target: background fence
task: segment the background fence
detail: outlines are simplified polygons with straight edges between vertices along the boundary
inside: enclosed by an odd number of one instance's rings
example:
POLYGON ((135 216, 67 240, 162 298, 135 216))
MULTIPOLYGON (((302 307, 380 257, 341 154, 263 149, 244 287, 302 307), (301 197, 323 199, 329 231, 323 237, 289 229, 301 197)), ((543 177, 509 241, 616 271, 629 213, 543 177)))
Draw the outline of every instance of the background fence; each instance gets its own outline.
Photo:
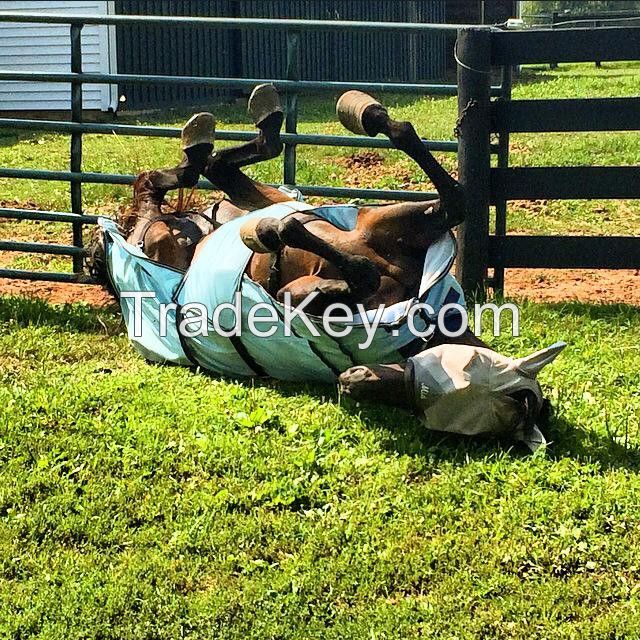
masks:
MULTIPOLYGON (((626 27, 509 32, 485 27, 464 27, 457 32, 458 85, 397 82, 375 82, 300 80, 302 35, 329 31, 346 35, 374 33, 401 36, 449 32, 455 25, 343 21, 115 16, 1 15, 0 20, 19 22, 54 22, 70 24, 71 73, 0 72, 0 79, 71 83, 72 91, 72 122, 0 119, 0 128, 19 128, 63 132, 71 135, 69 172, 0 168, 0 177, 69 181, 71 188, 71 212, 36 212, 2 208, 0 216, 16 219, 33 219, 71 222, 74 230, 73 246, 1 241, 0 250, 51 253, 73 256, 74 274, 40 273, 3 269, 0 276, 67 281, 86 281, 82 271, 82 227, 96 219, 82 214, 82 182, 131 184, 134 176, 82 172, 82 135, 93 133, 179 137, 179 129, 82 122, 82 83, 121 83, 193 87, 250 89, 260 82, 272 82, 286 95, 286 123, 283 183, 299 187, 304 194, 341 198, 420 200, 437 198, 437 193, 345 188, 296 184, 296 147, 301 144, 379 148, 390 148, 389 141, 352 136, 303 135, 297 133, 297 93, 311 91, 340 92, 354 88, 376 93, 389 91, 414 94, 459 95, 459 141, 424 140, 428 149, 458 153, 459 176, 470 201, 468 217, 461 230, 458 272, 466 291, 484 291, 489 267, 495 269, 491 285, 500 290, 505 267, 593 268, 640 268, 640 239, 629 237, 581 237, 515 236, 506 234, 506 201, 513 199, 639 198, 640 194, 640 167, 508 167, 508 139, 511 132, 546 132, 640 130, 640 98, 510 101, 510 67, 530 63, 640 60, 640 27, 626 27), (184 26, 225 30, 270 30, 285 34, 287 46, 285 78, 248 78, 164 76, 82 73, 81 33, 84 24, 184 26), (489 234, 489 206, 496 205, 495 234, 489 234), (499 67, 503 70, 502 86, 492 86, 491 78, 499 67), (491 134, 498 134, 498 144, 491 145, 491 134), (491 155, 498 154, 496 166, 492 166, 491 155)), ((219 131, 219 139, 241 141, 251 139, 252 132, 219 131)))
MULTIPOLYGON (((194 26, 164 26, 144 24, 120 24, 116 31, 119 72, 129 74, 214 75, 224 77, 275 78, 286 76, 286 33, 241 29, 213 29, 194 26)), ((391 31, 351 32, 326 30, 300 33, 299 77, 305 80, 375 81, 381 78, 393 81, 414 82, 440 80, 445 74, 447 60, 444 31, 429 31, 400 38, 391 31)), ((293 2, 285 0, 116 0, 116 14, 128 15, 223 16, 241 19, 254 17, 335 20, 385 21, 423 23, 445 23, 445 0, 380 0, 376 2, 354 2, 350 0, 308 0, 293 2)), ((141 109, 179 103, 192 104, 231 94, 229 88, 174 86, 147 86, 125 83, 118 90, 127 97, 126 109, 141 109)))
MULTIPOLYGON (((237 88, 249 90, 259 83, 272 81, 286 97, 285 151, 282 183, 298 187, 304 194, 330 197, 419 201, 437 198, 438 193, 329 187, 320 185, 298 185, 296 179, 296 147, 301 144, 312 145, 390 148, 389 140, 352 136, 305 135, 297 134, 297 93, 325 91, 335 94, 351 89, 360 89, 377 93, 389 92, 430 95, 457 95, 457 85, 398 82, 363 82, 300 80, 301 42, 303 34, 315 34, 329 31, 342 37, 373 34, 398 37, 411 37, 455 31, 459 25, 345 21, 212 18, 195 18, 152 16, 70 16, 38 14, 0 14, 1 21, 59 23, 70 24, 71 73, 53 73, 0 71, 0 79, 71 83, 72 122, 0 118, 0 128, 52 131, 71 134, 69 171, 48 171, 33 169, 0 168, 0 178, 69 181, 71 191, 71 212, 39 212, 0 208, 0 217, 65 222, 73 224, 73 246, 26 242, 0 241, 0 251, 17 251, 68 255, 73 257, 73 273, 49 273, 0 268, 0 277, 79 282, 89 282, 82 268, 83 254, 82 235, 83 225, 95 222, 95 217, 83 215, 82 183, 132 184, 136 176, 82 172, 82 134, 101 133, 171 137, 179 138, 180 129, 100 123, 82 123, 82 84, 98 83, 141 85, 159 85, 172 87, 237 88), (285 34, 287 46, 285 78, 248 78, 86 73, 82 71, 81 31, 86 24, 114 24, 118 26, 196 27, 201 29, 274 31, 285 34)), ((216 131, 216 137, 222 140, 245 141, 253 138, 254 133, 237 131, 216 131)), ((456 152, 458 143, 448 140, 424 140, 430 150, 456 152)), ((504 90, 500 87, 490 87, 491 95, 498 95, 504 90)), ((208 182, 200 182, 200 188, 212 188, 208 182)), ((497 153, 499 148, 495 144, 489 151, 497 153)))
POLYGON ((495 101, 490 98, 490 71, 492 67, 535 63, 640 60, 640 31, 639 27, 581 28, 568 30, 533 30, 517 32, 471 28, 462 29, 458 35, 457 55, 459 62, 459 174, 471 204, 468 217, 459 236, 461 247, 458 274, 466 290, 484 290, 488 268, 494 267, 493 286, 501 289, 505 267, 548 268, 640 268, 640 237, 535 236, 507 235, 506 201, 516 199, 607 199, 640 197, 640 166, 508 167, 506 161, 491 167, 489 149, 490 133, 499 133, 503 145, 508 143, 509 133, 517 132, 625 131, 640 130, 640 98, 510 100, 506 93, 495 101), (489 206, 496 205, 496 234, 489 234, 489 206))

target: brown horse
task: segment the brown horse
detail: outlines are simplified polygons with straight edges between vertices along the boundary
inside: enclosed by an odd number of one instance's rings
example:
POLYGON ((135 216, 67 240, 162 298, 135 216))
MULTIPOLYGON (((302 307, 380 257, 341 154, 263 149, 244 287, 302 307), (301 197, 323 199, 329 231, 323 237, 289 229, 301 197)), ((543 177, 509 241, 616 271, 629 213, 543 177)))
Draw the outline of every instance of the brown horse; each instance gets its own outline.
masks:
MULTIPOLYGON (((443 168, 426 148, 410 123, 393 121, 380 104, 365 94, 350 92, 339 101, 339 116, 348 122, 348 110, 365 106, 356 123, 371 137, 381 133, 387 136, 395 147, 407 153, 425 172, 437 189, 440 199, 433 201, 362 207, 359 211, 355 230, 345 231, 306 212, 294 213, 281 221, 268 217, 249 224, 242 231, 243 240, 255 251, 246 273, 281 301, 287 291, 295 304, 314 291, 319 293, 308 311, 320 314, 330 303, 341 302, 353 307, 360 302, 369 309, 410 298, 417 289, 427 248, 437 239, 464 219, 465 204, 460 186, 443 168), (278 274, 274 276, 274 254, 277 258, 278 274)), ((251 96, 249 107, 260 133, 249 143, 213 153, 213 116, 199 113, 183 129, 183 161, 176 168, 143 172, 134 183, 134 224, 129 227, 128 241, 141 247, 145 254, 158 262, 185 270, 208 239, 207 230, 194 215, 179 217, 162 214, 162 203, 169 190, 194 186, 202 175, 229 197, 214 207, 215 219, 208 220, 211 233, 222 222, 271 205, 291 201, 290 196, 280 190, 254 181, 241 171, 242 167, 275 157, 281 153, 280 130, 284 117, 275 89, 269 85, 261 85, 251 96)))
MULTIPOLYGON (((432 156, 410 123, 392 120, 384 107, 368 95, 351 91, 338 100, 338 115, 345 126, 355 133, 387 136, 394 147, 411 157, 432 181, 440 197, 435 201, 360 207, 355 228, 347 232, 307 211, 292 213, 283 219, 267 218, 249 220, 241 229, 242 240, 254 251, 245 273, 280 301, 288 292, 296 305, 314 291, 318 294, 307 310, 320 316, 329 305, 339 301, 353 308, 359 303, 370 309, 412 298, 418 289, 426 251, 435 240, 464 220, 466 203, 460 185, 432 156)), ((262 85, 253 91, 248 108, 258 129, 256 138, 245 144, 213 152, 214 122, 212 114, 197 114, 185 126, 182 133, 183 161, 173 169, 151 170, 139 175, 134 185, 134 209, 126 229, 128 241, 139 246, 151 259, 185 271, 220 225, 254 210, 293 200, 281 190, 254 181, 241 171, 243 167, 276 157, 282 152, 280 133, 284 115, 274 86, 262 85), (213 206, 210 216, 199 213, 182 215, 165 214, 161 209, 167 192, 174 189, 193 187, 202 175, 229 197, 213 206)), ((355 366, 342 374, 339 381, 344 392, 357 398, 404 405, 411 405, 405 383, 404 365, 355 366)), ((485 347, 469 330, 457 339, 446 338, 436 330, 426 346, 455 343, 485 347)), ((522 403, 522 414, 531 413, 527 403, 522 403)))

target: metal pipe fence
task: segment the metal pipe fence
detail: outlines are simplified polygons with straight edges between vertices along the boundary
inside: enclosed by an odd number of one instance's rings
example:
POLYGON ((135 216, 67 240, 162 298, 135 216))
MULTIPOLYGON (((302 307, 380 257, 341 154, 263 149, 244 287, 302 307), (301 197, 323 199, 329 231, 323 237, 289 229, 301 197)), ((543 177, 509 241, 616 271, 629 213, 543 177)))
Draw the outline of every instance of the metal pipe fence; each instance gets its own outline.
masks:
MULTIPOLYGON (((49 273, 0 268, 0 277, 54 280, 68 282, 89 282, 83 271, 83 225, 95 223, 96 217, 83 215, 82 183, 132 184, 136 176, 82 172, 83 134, 111 133, 140 136, 180 137, 180 130, 176 128, 83 122, 82 88, 84 84, 166 84, 249 89, 260 83, 271 82, 284 94, 286 107, 285 133, 281 136, 284 144, 283 183, 297 188, 305 195, 345 198, 413 201, 435 199, 437 193, 393 190, 344 188, 318 185, 298 185, 296 178, 296 153, 298 145, 344 146, 360 148, 391 148, 389 141, 356 136, 339 136, 298 133, 298 94, 304 92, 340 92, 352 89, 376 92, 445 96, 457 95, 457 85, 424 83, 307 81, 299 79, 300 33, 304 31, 336 30, 350 32, 389 32, 401 35, 434 32, 456 32, 462 25, 343 21, 201 17, 64 15, 41 13, 0 13, 0 22, 62 24, 70 25, 71 73, 0 70, 0 80, 67 83, 71 85, 71 122, 9 118, 0 118, 0 129, 38 130, 69 134, 71 139, 69 171, 49 171, 34 169, 0 168, 0 178, 69 181, 71 193, 71 213, 55 213, 0 209, 0 217, 16 219, 70 222, 73 229, 73 245, 49 245, 40 243, 0 241, 0 251, 17 251, 72 256, 74 273, 49 273), (285 31, 287 35, 286 79, 277 79, 88 73, 83 72, 81 35, 84 25, 115 25, 120 24, 145 24, 204 27, 219 29, 256 29, 285 31)), ((450 140, 424 140, 430 151, 457 152, 458 144, 450 140)), ((254 133, 242 131, 217 131, 217 140, 244 141, 254 138, 254 133)), ((491 86, 491 95, 501 95, 504 88, 491 86)), ((206 180, 197 185, 202 188, 214 188, 206 180)), ((499 152, 498 146, 492 144, 491 153, 499 152)))

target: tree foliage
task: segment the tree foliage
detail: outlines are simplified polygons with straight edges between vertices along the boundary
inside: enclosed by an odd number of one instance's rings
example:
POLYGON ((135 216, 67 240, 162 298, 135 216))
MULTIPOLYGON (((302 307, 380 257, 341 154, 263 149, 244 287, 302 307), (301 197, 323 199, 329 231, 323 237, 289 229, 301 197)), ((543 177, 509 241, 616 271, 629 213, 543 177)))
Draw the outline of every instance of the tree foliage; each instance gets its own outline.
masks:
POLYGON ((640 0, 601 0, 577 1, 564 0, 542 1, 524 1, 522 13, 526 16, 541 16, 545 14, 549 15, 554 12, 565 12, 573 16, 625 11, 638 11, 640 14, 640 0))

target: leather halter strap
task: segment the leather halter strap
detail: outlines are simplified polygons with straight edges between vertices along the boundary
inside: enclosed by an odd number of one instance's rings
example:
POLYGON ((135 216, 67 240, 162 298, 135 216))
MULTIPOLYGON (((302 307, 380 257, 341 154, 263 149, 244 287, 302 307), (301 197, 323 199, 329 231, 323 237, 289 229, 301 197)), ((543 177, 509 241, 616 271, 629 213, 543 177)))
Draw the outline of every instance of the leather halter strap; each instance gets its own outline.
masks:
POLYGON ((143 250, 146 237, 149 230, 155 223, 160 222, 164 222, 170 225, 170 219, 174 217, 170 214, 160 214, 160 215, 150 218, 143 216, 138 216, 138 219, 145 219, 146 221, 140 233, 140 238, 137 243, 139 249, 143 250))
MULTIPOLYGON (((182 219, 190 219, 197 216, 203 219, 210 228, 210 232, 215 229, 215 221, 204 214, 196 211, 170 214, 160 214, 154 217, 147 218, 144 216, 138 216, 138 219, 145 219, 146 221, 140 234, 140 238, 136 245, 143 251, 147 233, 152 226, 158 222, 162 222, 173 228, 176 228, 178 221, 182 219)), ((194 222, 203 233, 203 238, 207 232, 194 222)), ((180 232, 181 230, 179 227, 177 227, 180 232)))

